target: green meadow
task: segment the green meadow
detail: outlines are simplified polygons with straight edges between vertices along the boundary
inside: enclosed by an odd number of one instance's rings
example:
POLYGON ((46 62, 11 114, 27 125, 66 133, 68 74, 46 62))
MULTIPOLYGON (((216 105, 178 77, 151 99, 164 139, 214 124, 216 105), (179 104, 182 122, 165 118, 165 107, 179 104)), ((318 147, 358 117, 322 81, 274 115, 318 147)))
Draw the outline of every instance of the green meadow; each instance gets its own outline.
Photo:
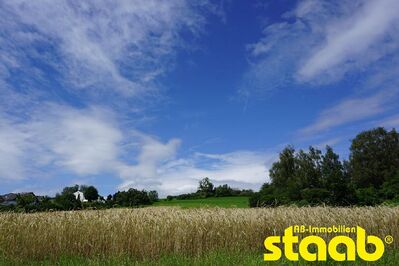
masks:
POLYGON ((239 196, 233 197, 212 197, 200 199, 187 199, 181 200, 175 199, 169 200, 163 199, 158 202, 154 203, 153 207, 154 206, 169 206, 185 208, 202 208, 209 207, 232 208, 249 208, 249 197, 239 196))
POLYGON ((72 257, 64 257, 57 261, 40 261, 36 262, 28 261, 20 261, 0 260, 0 265, 9 266, 51 266, 55 265, 64 266, 79 266, 83 265, 94 266, 122 266, 126 265, 139 266, 184 266, 188 265, 197 266, 229 266, 234 265, 257 266, 277 266, 281 265, 288 266, 298 266, 296 265, 310 266, 314 265, 337 266, 341 265, 356 266, 372 265, 397 266, 397 262, 399 261, 399 253, 396 251, 389 251, 377 262, 365 262, 361 260, 358 260, 354 262, 337 262, 333 261, 321 262, 306 262, 304 261, 294 262, 283 259, 278 262, 264 262, 262 259, 262 252, 253 253, 249 252, 235 253, 218 251, 209 253, 200 257, 192 257, 177 255, 164 256, 156 260, 150 260, 138 261, 127 257, 100 259, 92 259, 72 257))

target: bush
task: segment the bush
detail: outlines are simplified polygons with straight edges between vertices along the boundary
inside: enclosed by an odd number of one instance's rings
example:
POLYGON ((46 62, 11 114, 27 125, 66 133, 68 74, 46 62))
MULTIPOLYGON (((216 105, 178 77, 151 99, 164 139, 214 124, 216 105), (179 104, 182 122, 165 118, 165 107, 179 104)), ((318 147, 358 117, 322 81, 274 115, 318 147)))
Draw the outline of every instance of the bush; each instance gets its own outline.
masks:
POLYGON ((200 197, 204 198, 209 197, 214 195, 214 186, 213 184, 208 177, 204 178, 199 182, 199 184, 197 193, 200 197))
POLYGON ((387 181, 383 183, 382 189, 382 193, 387 200, 399 201, 399 171, 396 175, 387 181))
POLYGON ((218 197, 223 197, 232 196, 233 194, 233 189, 226 184, 219 186, 215 188, 215 196, 218 197))
POLYGON ((240 190, 238 196, 252 196, 254 192, 252 189, 242 189, 244 190, 240 190))
POLYGON ((258 191, 257 193, 254 193, 249 199, 249 206, 252 207, 260 207, 261 197, 261 195, 258 191))
POLYGON ((79 209, 83 206, 81 206, 81 202, 75 198, 76 197, 72 194, 57 194, 54 201, 55 202, 55 206, 57 209, 64 210, 72 210, 79 209))
POLYGON ((92 201, 96 201, 99 197, 98 190, 93 186, 87 186, 89 187, 85 187, 83 191, 84 195, 84 196, 87 200, 91 202, 92 201))
POLYGON ((165 198, 169 201, 170 201, 174 199, 176 197, 169 195, 165 198))
POLYGON ((249 202, 250 207, 258 207, 273 206, 277 206, 283 204, 287 201, 283 194, 279 193, 273 185, 266 183, 262 186, 262 187, 260 191, 256 193, 253 193, 250 197, 249 202))
POLYGON ((151 202, 155 202, 159 201, 159 199, 157 191, 149 191, 148 193, 149 199, 150 197, 151 202))
POLYGON ((186 194, 182 194, 175 197, 175 198, 180 200, 193 199, 198 199, 204 197, 199 193, 188 193, 186 194))
POLYGON ((367 206, 373 206, 381 203, 381 199, 380 199, 378 190, 373 187, 370 187, 366 188, 361 188, 356 190, 356 197, 358 205, 367 206))
POLYGON ((18 206, 23 208, 29 205, 33 205, 33 204, 37 203, 37 199, 35 195, 32 193, 29 193, 25 194, 18 194, 17 199, 16 197, 17 204, 18 206))
POLYGON ((306 201, 308 204, 315 205, 313 204, 327 203, 329 195, 329 191, 325 190, 327 189, 317 188, 308 188, 301 190, 301 192, 302 200, 306 201))
POLYGON ((13 211, 15 210, 15 206, 13 205, 0 205, 0 212, 13 211))
POLYGON ((249 206, 252 207, 258 207, 277 206, 281 204, 281 202, 272 194, 264 194, 257 192, 258 193, 253 193, 253 194, 249 199, 249 206))
POLYGON ((149 205, 153 203, 150 198, 148 194, 145 190, 140 191, 132 188, 131 188, 127 191, 117 192, 113 197, 114 204, 117 204, 121 206, 128 207, 135 207, 143 205, 149 205))

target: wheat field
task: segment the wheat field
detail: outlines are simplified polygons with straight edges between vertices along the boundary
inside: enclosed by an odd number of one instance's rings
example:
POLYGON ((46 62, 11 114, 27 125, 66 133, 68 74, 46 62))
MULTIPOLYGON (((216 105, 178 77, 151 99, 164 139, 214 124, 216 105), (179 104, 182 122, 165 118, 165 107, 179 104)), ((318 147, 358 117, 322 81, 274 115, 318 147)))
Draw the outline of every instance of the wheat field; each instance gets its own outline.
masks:
MULTIPOLYGON (((218 208, 184 209, 168 207, 151 207, 149 208, 100 210, 38 213, 27 214, 21 213, 0 213, 0 255, 8 259, 25 260, 57 259, 64 256, 103 258, 126 256, 138 259, 156 259, 162 255, 175 254, 198 256, 210 251, 223 250, 230 252, 251 251, 261 251, 264 238, 270 235, 281 235, 286 227, 294 225, 330 226, 335 225, 360 226, 366 229, 367 233, 379 236, 392 235, 394 240, 399 239, 399 207, 367 207, 345 208, 321 207, 288 207, 253 209, 228 209, 218 208)), ((399 245, 395 241, 389 247, 397 249, 399 245)))

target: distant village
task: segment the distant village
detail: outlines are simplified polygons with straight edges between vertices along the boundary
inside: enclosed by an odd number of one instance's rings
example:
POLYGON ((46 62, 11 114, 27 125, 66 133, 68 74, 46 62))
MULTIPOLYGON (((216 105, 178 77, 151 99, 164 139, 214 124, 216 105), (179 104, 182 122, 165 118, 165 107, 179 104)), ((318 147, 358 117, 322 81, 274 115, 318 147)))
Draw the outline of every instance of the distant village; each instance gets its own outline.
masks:
POLYGON ((37 195, 32 192, 17 192, 0 195, 0 211, 30 212, 45 211, 70 210, 93 209, 101 209, 119 207, 135 207, 149 205, 158 200, 158 195, 156 191, 151 191, 139 190, 132 188, 126 191, 119 191, 105 198, 98 194, 98 190, 94 186, 80 185, 75 185, 68 187, 64 187, 62 191, 58 193, 53 197, 37 195))
MULTIPOLYGON (((18 193, 10 193, 2 195, 0 195, 0 205, 7 206, 16 206, 17 204, 17 198, 20 197, 24 197, 22 198, 28 197, 33 199, 33 204, 42 202, 43 200, 47 199, 51 199, 50 197, 46 196, 42 196, 36 195, 32 192, 22 192, 18 193)), ((81 191, 77 191, 72 194, 74 195, 76 200, 80 200, 82 202, 88 202, 88 201, 85 197, 83 192, 81 191)), ((99 198, 99 201, 101 201, 101 198, 99 198)))
POLYGON ((13 205, 17 205, 17 198, 19 195, 26 196, 24 195, 36 197, 35 198, 39 201, 42 197, 43 198, 42 196, 37 196, 32 192, 23 192, 21 193, 10 193, 2 195, 0 195, 0 205, 9 206, 13 205))
MULTIPOLYGON (((105 198, 99 195, 98 191, 94 186, 80 185, 76 185, 68 187, 64 187, 62 191, 53 197, 35 195, 33 192, 29 192, 11 193, 0 195, 0 211, 32 212, 41 211, 71 210, 94 209, 100 209, 120 207, 139 207, 153 204, 155 202, 159 201, 158 192, 154 190, 150 191, 142 190, 131 188, 125 191, 118 191, 112 195, 110 194, 105 198)), ((207 176, 200 181, 196 192, 188 193, 174 196, 168 195, 165 200, 169 201, 173 200, 198 199, 202 199, 212 197, 253 196, 254 192, 249 189, 235 189, 226 184, 215 187, 207 176)))

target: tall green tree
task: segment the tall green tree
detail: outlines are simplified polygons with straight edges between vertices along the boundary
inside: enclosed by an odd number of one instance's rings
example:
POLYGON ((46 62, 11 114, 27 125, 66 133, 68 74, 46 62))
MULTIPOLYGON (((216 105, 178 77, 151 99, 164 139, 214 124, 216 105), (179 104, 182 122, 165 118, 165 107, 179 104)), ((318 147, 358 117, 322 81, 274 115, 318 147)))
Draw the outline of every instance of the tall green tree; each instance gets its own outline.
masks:
POLYGON ((334 205, 345 205, 349 204, 348 194, 349 190, 348 186, 350 181, 347 177, 344 172, 344 168, 342 163, 339 159, 339 155, 334 152, 330 146, 326 146, 326 151, 322 158, 322 178, 326 188, 329 193, 329 197, 328 202, 334 205))
POLYGON ((97 189, 93 186, 88 186, 84 188, 83 193, 85 198, 89 201, 94 201, 98 199, 99 198, 99 194, 97 189))
POLYGON ((232 196, 233 194, 233 189, 229 186, 226 184, 222 185, 221 185, 215 188, 215 196, 217 197, 221 197, 232 196))
POLYGON ((17 199, 16 197, 17 205, 21 207, 25 207, 25 206, 33 204, 38 202, 37 197, 32 193, 28 193, 24 194, 18 194, 17 199))
POLYGON ((301 188, 321 188, 321 151, 312 147, 309 147, 309 152, 304 152, 302 149, 298 152, 295 158, 297 167, 296 165, 295 175, 301 184, 301 188))
POLYGON ((148 192, 147 192, 143 190, 142 191, 132 188, 128 189, 130 190, 119 192, 121 191, 119 191, 113 195, 113 200, 115 204, 126 207, 132 207, 144 205, 149 205, 153 203, 150 198, 148 192))
POLYGON ((152 202, 156 202, 160 200, 159 199, 157 191, 153 190, 154 191, 149 191, 148 194, 149 197, 152 202))
POLYGON ((353 180, 356 186, 360 188, 366 188, 371 186, 375 188, 379 189, 384 182, 394 177, 399 168, 399 135, 394 129, 388 133, 384 128, 381 127, 362 132, 356 136, 351 145, 350 150, 350 162, 353 180))
POLYGON ((208 177, 206 177, 201 180, 200 180, 198 188, 198 193, 202 195, 204 197, 208 197, 213 195, 214 193, 214 186, 208 177))
POLYGON ((297 171, 297 160, 295 156, 295 150, 292 146, 288 146, 279 154, 279 160, 273 164, 269 171, 269 175, 271 179, 271 186, 275 189, 276 201, 282 203, 287 203, 291 201, 295 201, 301 199, 300 191, 302 187, 302 183, 298 176, 297 171))
POLYGON ((55 201, 55 203, 58 207, 59 208, 63 210, 72 210, 76 209, 81 208, 81 202, 75 198, 75 196, 71 193, 63 193, 61 194, 57 194, 54 201, 55 201))
POLYGON ((383 194, 385 199, 390 200, 394 200, 398 202, 399 202, 399 170, 396 175, 383 183, 382 188, 382 194, 383 194))
POLYGON ((66 187, 64 187, 63 191, 60 193, 63 195, 67 195, 72 194, 78 191, 79 189, 79 185, 75 184, 77 185, 66 187))
POLYGON ((282 187, 287 186, 290 181, 294 178, 296 171, 295 149, 291 146, 287 146, 279 155, 279 160, 273 163, 272 167, 270 168, 269 173, 271 180, 272 184, 278 187, 282 187))

